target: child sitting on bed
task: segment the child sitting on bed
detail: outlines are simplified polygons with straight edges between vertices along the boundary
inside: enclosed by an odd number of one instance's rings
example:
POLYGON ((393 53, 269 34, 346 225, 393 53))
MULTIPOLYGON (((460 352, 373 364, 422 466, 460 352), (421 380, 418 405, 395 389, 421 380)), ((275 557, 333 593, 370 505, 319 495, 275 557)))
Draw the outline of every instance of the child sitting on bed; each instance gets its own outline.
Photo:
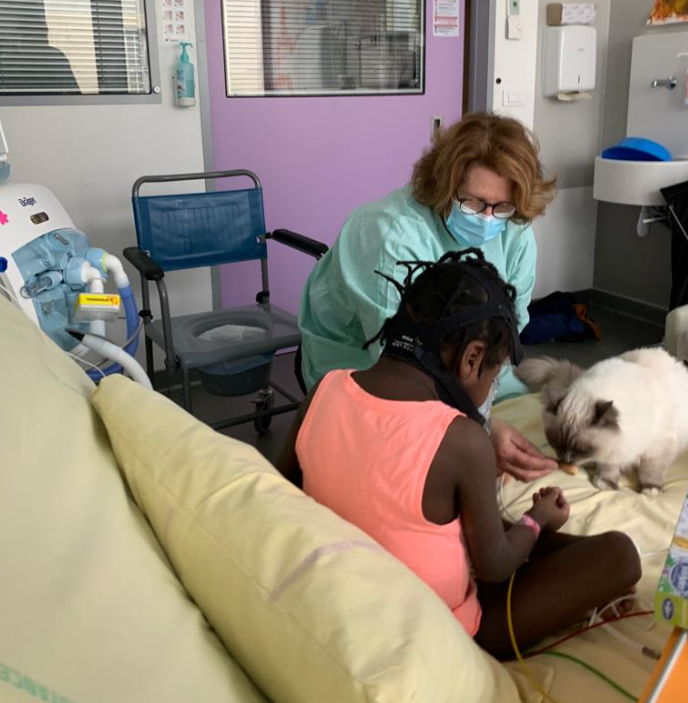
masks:
POLYGON ((485 401, 504 361, 509 358, 517 364, 521 356, 513 304, 515 289, 504 282, 478 249, 444 255, 437 264, 411 263, 404 287, 391 280, 401 292, 400 308, 370 343, 383 342, 383 354, 373 367, 364 371, 339 370, 328 373, 305 399, 277 463, 281 472, 319 502, 365 531, 433 588, 479 645, 499 658, 511 655, 505 608, 509 577, 516 571, 511 604, 516 640, 524 650, 551 633, 585 618, 589 611, 629 592, 641 575, 639 557, 631 539, 616 531, 585 538, 557 533, 569 516, 569 506, 559 488, 543 488, 533 494, 533 505, 515 525, 502 523, 495 498, 496 463, 493 447, 477 408, 485 401))

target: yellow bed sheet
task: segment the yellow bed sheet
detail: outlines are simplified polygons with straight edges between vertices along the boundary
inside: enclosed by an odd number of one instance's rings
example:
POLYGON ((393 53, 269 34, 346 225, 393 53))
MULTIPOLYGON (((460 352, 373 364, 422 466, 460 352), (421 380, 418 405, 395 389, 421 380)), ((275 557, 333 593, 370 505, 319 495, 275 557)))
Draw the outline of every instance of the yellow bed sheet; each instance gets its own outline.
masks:
MULTIPOLYGON (((512 480, 505 483, 503 491, 504 504, 509 513, 517 517, 531 505, 531 497, 534 490, 546 485, 555 485, 562 488, 571 505, 571 517, 563 530, 574 534, 591 535, 610 530, 622 530, 634 540, 642 554, 643 576, 638 588, 638 607, 652 609, 655 591, 666 554, 657 550, 665 550, 669 545, 682 504, 688 490, 688 453, 680 456, 667 473, 664 493, 657 497, 647 497, 636 492, 635 476, 623 478, 619 491, 600 491, 593 486, 586 470, 570 476, 559 470, 535 483, 525 484, 512 480)), ((582 659, 613 679, 638 699, 654 666, 653 661, 617 639, 602 627, 563 644, 558 650, 582 659)), ((575 663, 540 655, 528 661, 552 667, 555 673, 550 693, 559 703, 616 703, 628 699, 575 663)), ((542 406, 537 395, 530 395, 502 403, 496 407, 494 415, 512 424, 547 454, 553 453, 547 447, 541 421, 542 406)), ((670 628, 664 624, 653 624, 650 617, 633 619, 613 625, 619 632, 656 650, 661 650, 670 633, 670 628)))

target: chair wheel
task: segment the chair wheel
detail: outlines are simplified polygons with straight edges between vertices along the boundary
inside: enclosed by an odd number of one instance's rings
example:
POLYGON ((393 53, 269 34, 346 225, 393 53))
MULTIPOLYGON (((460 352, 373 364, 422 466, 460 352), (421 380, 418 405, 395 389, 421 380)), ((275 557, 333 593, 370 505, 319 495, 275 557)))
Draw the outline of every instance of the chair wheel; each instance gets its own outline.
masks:
MULTIPOLYGON (((274 406, 275 401, 274 392, 271 388, 267 388, 260 391, 258 398, 254 401, 256 406, 256 412, 260 412, 268 410, 274 406)), ((268 416, 266 417, 258 418, 254 420, 254 428, 259 435, 265 434, 268 430, 271 424, 272 416, 268 416)))

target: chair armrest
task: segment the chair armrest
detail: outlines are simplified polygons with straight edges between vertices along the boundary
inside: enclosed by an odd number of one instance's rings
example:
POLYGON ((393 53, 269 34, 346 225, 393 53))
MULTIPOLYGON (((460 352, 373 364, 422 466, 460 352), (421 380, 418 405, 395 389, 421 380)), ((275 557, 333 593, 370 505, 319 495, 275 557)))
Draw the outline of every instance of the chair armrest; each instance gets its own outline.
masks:
POLYGON ((317 259, 321 258, 328 250, 328 246, 320 242, 305 236, 286 229, 277 229, 267 235, 267 237, 311 256, 317 259))
POLYGON ((149 281, 157 281, 164 278, 164 270, 144 251, 138 247, 128 247, 123 250, 124 257, 149 281))

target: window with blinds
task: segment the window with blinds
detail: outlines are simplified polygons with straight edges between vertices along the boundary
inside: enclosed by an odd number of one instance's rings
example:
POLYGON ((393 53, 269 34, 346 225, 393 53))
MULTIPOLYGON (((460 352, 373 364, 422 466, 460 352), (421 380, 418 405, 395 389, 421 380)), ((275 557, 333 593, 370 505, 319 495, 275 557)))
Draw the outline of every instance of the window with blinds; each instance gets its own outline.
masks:
POLYGON ((145 0, 0 0, 0 95, 126 95, 147 94, 151 92, 151 83, 146 31, 145 0))
POLYGON ((223 0, 226 84, 227 97, 254 96, 281 96, 387 94, 416 94, 424 91, 424 0, 223 0))

